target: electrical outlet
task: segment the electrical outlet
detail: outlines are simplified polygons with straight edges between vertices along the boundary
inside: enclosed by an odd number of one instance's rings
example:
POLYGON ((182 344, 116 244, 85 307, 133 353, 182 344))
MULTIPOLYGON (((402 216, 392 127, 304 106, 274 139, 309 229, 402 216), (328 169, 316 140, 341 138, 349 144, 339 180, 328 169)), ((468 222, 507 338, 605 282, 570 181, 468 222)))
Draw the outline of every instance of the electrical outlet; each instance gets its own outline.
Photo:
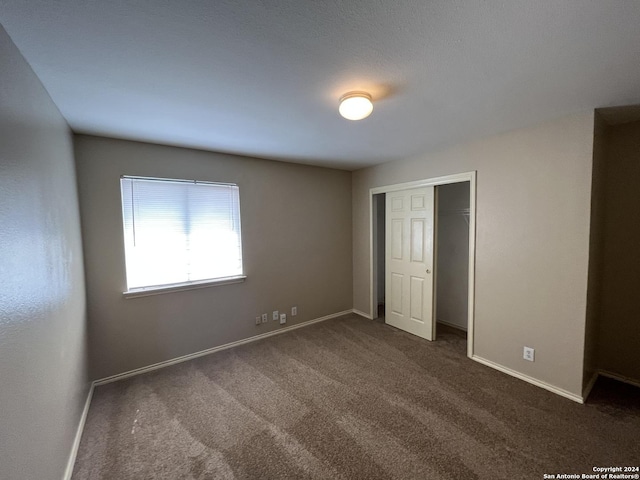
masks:
POLYGON ((273 311, 272 315, 272 319, 273 321, 277 321, 279 317, 279 313, 276 309, 276 311, 273 311))
POLYGON ((533 348, 525 346, 523 352, 523 358, 528 361, 534 362, 535 351, 533 348))
POLYGON ((291 316, 296 316, 297 314, 297 306, 293 306, 291 309, 291 316))
POLYGON ((268 319, 268 315, 267 313, 263 313, 261 317, 262 324, 263 323, 267 323, 268 319))
POLYGON ((280 324, 285 324, 286 322, 286 314, 282 313, 284 314, 280 314, 280 324))
POLYGON ((255 323, 256 325, 260 325, 261 323, 261 318, 260 316, 256 316, 255 319, 255 323))

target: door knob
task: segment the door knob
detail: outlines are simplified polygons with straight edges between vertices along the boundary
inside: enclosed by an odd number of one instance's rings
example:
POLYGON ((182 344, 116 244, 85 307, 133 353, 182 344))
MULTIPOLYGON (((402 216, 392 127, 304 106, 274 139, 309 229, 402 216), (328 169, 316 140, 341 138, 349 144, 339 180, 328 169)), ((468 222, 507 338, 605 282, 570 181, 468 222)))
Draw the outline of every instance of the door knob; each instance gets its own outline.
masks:
POLYGON ((429 274, 431 273, 431 270, 430 269, 426 269, 426 273, 429 274))

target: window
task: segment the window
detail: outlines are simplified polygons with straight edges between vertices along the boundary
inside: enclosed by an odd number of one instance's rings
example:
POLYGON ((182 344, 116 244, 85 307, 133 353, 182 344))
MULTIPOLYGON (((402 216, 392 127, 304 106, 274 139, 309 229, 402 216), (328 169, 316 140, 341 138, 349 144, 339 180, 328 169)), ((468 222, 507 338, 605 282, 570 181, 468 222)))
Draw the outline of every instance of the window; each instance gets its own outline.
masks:
POLYGON ((126 263, 127 293, 186 286, 201 285, 212 281, 238 280, 243 278, 239 197, 238 185, 195 181, 144 178, 136 177, 121 177, 121 185, 126 263))

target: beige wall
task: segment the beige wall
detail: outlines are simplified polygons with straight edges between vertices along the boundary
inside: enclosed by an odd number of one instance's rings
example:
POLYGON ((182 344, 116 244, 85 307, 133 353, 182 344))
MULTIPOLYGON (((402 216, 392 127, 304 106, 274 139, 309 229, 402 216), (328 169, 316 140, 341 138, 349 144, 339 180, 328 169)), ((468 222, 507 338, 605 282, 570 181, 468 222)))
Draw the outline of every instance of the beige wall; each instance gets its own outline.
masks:
POLYGON ((349 172, 134 142, 87 136, 75 136, 76 153, 85 253, 93 378, 99 378, 127 371, 280 328, 276 321, 256 326, 254 320, 256 315, 278 309, 289 314, 291 306, 298 305, 299 315, 288 319, 287 326, 352 308, 351 211, 351 176, 349 172), (247 280, 243 283, 138 298, 124 299, 122 293, 126 287, 119 179, 122 174, 238 183, 240 191, 244 263, 247 280))
POLYGON ((71 134, 65 122, 40 83, 4 30, 0 27, 0 438, 0 479, 59 479, 63 476, 89 388, 86 350, 85 299, 79 219, 71 134))
POLYGON ((604 221, 602 229, 602 271, 600 315, 598 322, 598 365, 600 369, 640 382, 640 215, 640 122, 608 127, 606 134, 606 169, 604 177, 604 221))
POLYGON ((477 228, 474 354, 575 395, 581 395, 582 387, 587 281, 593 129, 593 112, 563 118, 534 127, 511 132, 400 162, 393 162, 357 171, 353 173, 354 308, 369 313, 369 240, 368 196, 370 188, 457 173, 477 170, 477 228), (524 344, 536 349, 536 361, 532 363, 521 359, 524 344))
POLYGON ((468 282, 469 260, 469 227, 468 218, 459 211, 470 208, 470 191, 469 182, 452 183, 436 187, 438 203, 437 222, 437 250, 436 287, 437 296, 436 307, 436 318, 438 322, 443 322, 467 330, 468 316, 468 282))

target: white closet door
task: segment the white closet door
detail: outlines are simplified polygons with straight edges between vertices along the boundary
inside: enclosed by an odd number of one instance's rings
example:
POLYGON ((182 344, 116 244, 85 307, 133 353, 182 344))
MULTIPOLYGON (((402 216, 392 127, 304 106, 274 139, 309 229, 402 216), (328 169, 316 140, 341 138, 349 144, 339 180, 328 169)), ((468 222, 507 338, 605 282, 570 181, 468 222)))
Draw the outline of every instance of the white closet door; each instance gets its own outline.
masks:
POLYGON ((385 320, 388 324, 429 340, 435 340, 435 323, 433 319, 433 278, 434 256, 434 186, 386 193, 386 237, 385 320))

